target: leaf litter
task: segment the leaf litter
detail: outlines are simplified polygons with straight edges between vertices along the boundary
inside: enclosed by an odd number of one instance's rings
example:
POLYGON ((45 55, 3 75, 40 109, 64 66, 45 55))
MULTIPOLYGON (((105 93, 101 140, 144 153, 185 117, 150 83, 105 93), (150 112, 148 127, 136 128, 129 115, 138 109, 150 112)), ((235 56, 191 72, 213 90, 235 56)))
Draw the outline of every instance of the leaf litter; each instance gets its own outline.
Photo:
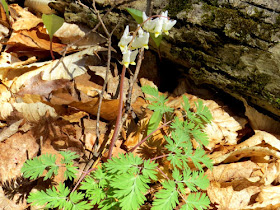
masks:
MULTIPOLYGON (((88 37, 86 33, 90 30, 83 26, 72 24, 65 24, 54 36, 53 50, 61 55, 66 45, 76 39, 85 37, 80 43, 70 49, 65 57, 49 62, 49 38, 42 24, 42 19, 34 15, 16 4, 11 4, 10 8, 13 21, 10 38, 8 22, 3 19, 0 23, 0 40, 7 43, 5 50, 1 52, 0 61, 0 118, 1 122, 0 147, 0 208, 21 209, 26 207, 25 198, 20 202, 15 201, 20 197, 20 192, 12 199, 8 199, 9 192, 19 180, 21 167, 26 160, 41 154, 55 154, 59 156, 58 151, 65 150, 75 151, 82 158, 75 164, 82 169, 91 156, 90 152, 94 147, 97 140, 96 129, 96 118, 100 92, 104 83, 106 69, 103 64, 99 65, 92 65, 94 59, 100 61, 99 52, 106 52, 106 48, 99 46, 107 40, 101 35, 97 33, 88 37)), ((236 114, 214 100, 201 100, 210 110, 213 116, 213 120, 205 129, 211 143, 205 148, 214 164, 213 170, 206 171, 211 184, 207 191, 212 204, 211 209, 277 209, 280 205, 279 183, 280 179, 280 145, 276 127, 271 124, 267 127, 262 123, 262 116, 254 118, 256 111, 245 104, 247 118, 236 114)), ((113 151, 114 157, 132 148, 146 136, 148 122, 153 112, 147 109, 148 103, 139 87, 147 84, 156 87, 153 82, 142 78, 139 85, 135 84, 132 96, 132 104, 134 117, 129 117, 125 122, 120 136, 113 151)), ((112 135, 113 129, 113 122, 117 117, 119 77, 114 72, 109 72, 109 83, 106 89, 100 113, 101 119, 98 126, 100 131, 99 144, 105 146, 112 135)), ((169 133, 167 128, 156 131, 151 138, 134 153, 143 157, 153 157, 163 154, 163 136, 169 133)), ((183 97, 162 92, 168 97, 168 105, 178 110, 182 109, 183 97)), ((193 110, 199 97, 185 93, 193 110)), ((171 166, 163 161, 160 167, 169 176, 171 166)), ((41 181, 34 182, 35 189, 40 189, 49 184, 41 181)), ((64 176, 57 176, 55 182, 64 181, 64 176)), ((128 89, 129 81, 126 77, 125 88, 128 89)), ((179 116, 180 112, 174 112, 179 116)))

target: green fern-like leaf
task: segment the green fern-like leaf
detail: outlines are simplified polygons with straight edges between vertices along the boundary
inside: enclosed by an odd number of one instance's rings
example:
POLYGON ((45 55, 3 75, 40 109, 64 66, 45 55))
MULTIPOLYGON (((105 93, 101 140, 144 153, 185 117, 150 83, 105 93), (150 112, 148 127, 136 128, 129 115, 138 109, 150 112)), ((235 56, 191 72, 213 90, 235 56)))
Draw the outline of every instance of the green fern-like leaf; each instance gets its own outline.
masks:
POLYGON ((178 198, 179 194, 178 194, 175 181, 171 180, 168 180, 162 183, 163 189, 162 189, 158 192, 155 194, 156 198, 153 203, 153 205, 152 210, 170 210, 174 209, 179 202, 178 198))
POLYGON ((104 199, 106 198, 106 190, 105 192, 104 188, 108 187, 108 177, 106 177, 106 173, 103 172, 101 168, 98 168, 96 171, 89 176, 87 176, 81 184, 80 188, 81 190, 85 190, 86 196, 87 197, 89 198, 94 205, 99 203, 104 199))
POLYGON ((150 181, 142 175, 128 174, 126 173, 113 179, 110 185, 116 189, 114 192, 115 195, 118 199, 123 210, 135 210, 139 208, 144 202, 147 199, 144 195, 147 191, 149 187, 146 183, 150 181))
POLYGON ((166 106, 165 104, 167 101, 166 96, 162 95, 160 95, 157 89, 147 85, 148 86, 144 86, 141 88, 144 93, 150 95, 150 96, 146 98, 151 104, 147 107, 150 109, 156 112, 158 112, 162 114, 173 111, 173 108, 166 106))
POLYGON ((22 172, 24 177, 26 178, 35 179, 41 176, 46 168, 48 171, 44 178, 44 180, 45 180, 52 177, 53 175, 57 175, 58 171, 58 165, 56 165, 56 156, 54 155, 43 154, 42 156, 33 158, 34 159, 28 160, 26 161, 21 169, 21 173, 22 172))
POLYGON ((184 170, 183 171, 183 180, 181 180, 190 190, 196 192, 197 190, 196 186, 203 190, 207 189, 207 188, 209 185, 209 179, 207 179, 207 176, 205 176, 203 171, 193 171, 193 172, 188 168, 184 170))
POLYGON ((60 183, 57 188, 53 187, 51 189, 47 189, 45 193, 45 191, 38 191, 30 194, 27 200, 28 203, 33 203, 30 205, 37 206, 45 205, 45 208, 57 208, 61 209, 63 208, 66 210, 78 209, 82 210, 91 209, 92 205, 84 201, 80 201, 85 197, 80 193, 74 192, 70 194, 70 191, 64 184, 60 183), (68 201, 68 197, 69 195, 69 199, 68 201))
POLYGON ((153 161, 143 161, 141 158, 130 153, 130 154, 123 155, 120 154, 118 158, 115 157, 110 160, 104 164, 106 169, 111 175, 108 181, 113 193, 113 197, 117 198, 119 205, 122 209, 132 210, 137 209, 143 204, 146 199, 145 194, 149 188, 147 184, 151 182, 151 180, 155 180, 157 179, 155 170, 158 165, 153 161))
POLYGON ((80 158, 79 157, 75 152, 67 151, 61 151, 59 152, 63 157, 63 159, 61 161, 62 164, 72 164, 74 159, 80 158))
POLYGON ((131 153, 129 153, 129 154, 125 156, 124 154, 119 154, 119 157, 114 157, 106 163, 105 164, 106 169, 111 173, 114 174, 114 173, 119 174, 121 174, 129 172, 136 173, 138 170, 138 166, 142 164, 143 164, 143 160, 140 157, 136 156, 135 156, 131 153))
POLYGON ((212 169, 213 167, 212 160, 206 155, 204 150, 200 148, 198 148, 194 153, 193 155, 189 156, 194 164, 196 168, 200 169, 198 170, 203 170, 203 168, 202 164, 204 164, 207 168, 212 169))
POLYGON ((186 210, 191 210, 195 209, 200 210, 207 209, 208 206, 209 208, 210 202, 210 201, 208 197, 207 197, 205 193, 201 193, 199 192, 197 193, 191 193, 187 198, 186 202, 181 208, 181 209, 186 210))

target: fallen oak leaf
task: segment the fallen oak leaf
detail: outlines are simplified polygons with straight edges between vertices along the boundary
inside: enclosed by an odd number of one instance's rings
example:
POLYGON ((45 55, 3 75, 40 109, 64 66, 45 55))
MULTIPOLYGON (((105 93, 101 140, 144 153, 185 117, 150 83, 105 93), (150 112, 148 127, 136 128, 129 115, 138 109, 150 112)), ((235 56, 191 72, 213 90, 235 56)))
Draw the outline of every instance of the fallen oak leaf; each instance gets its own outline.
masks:
POLYGON ((42 19, 37 17, 27 10, 21 7, 17 4, 12 4, 8 7, 10 7, 11 13, 11 17, 13 18, 14 22, 11 26, 14 31, 27 30, 28 30, 35 27, 40 23, 42 23, 42 19))
MULTIPOLYGON (((33 77, 39 74, 41 75, 41 79, 47 81, 62 79, 70 80, 87 72, 87 68, 85 66, 86 56, 94 55, 102 47, 96 46, 85 49, 85 50, 72 54, 63 58, 61 61, 57 60, 38 63, 27 65, 20 68, 15 72, 10 74, 16 75, 16 72, 20 71, 21 69, 28 72, 19 75, 15 78, 10 78, 14 80, 10 88, 13 93, 17 93, 23 85, 25 85, 28 80, 33 77)), ((9 75, 9 71, 5 70, 4 69, 2 73, 0 67, 0 79, 6 80, 7 77, 13 77, 9 75)))
MULTIPOLYGON (((100 114, 101 118, 102 118, 106 120, 115 120, 117 116, 117 112, 119 103, 119 100, 117 99, 109 100, 103 99, 100 114)), ((96 116, 98 109, 99 98, 94 98, 90 101, 85 103, 79 102, 73 102, 69 104, 70 107, 74 107, 80 110, 84 111, 88 113, 96 116)))

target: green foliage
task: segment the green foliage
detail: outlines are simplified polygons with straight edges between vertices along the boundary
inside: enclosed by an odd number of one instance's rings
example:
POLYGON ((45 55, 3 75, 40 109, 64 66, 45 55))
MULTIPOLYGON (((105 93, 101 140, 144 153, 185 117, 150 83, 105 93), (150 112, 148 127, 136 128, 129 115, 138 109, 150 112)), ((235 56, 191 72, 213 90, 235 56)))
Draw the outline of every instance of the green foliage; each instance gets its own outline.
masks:
MULTIPOLYGON (((142 18, 143 13, 142 11, 132 8, 126 8, 126 9, 129 13, 135 20, 138 24, 141 24, 143 21, 143 16, 142 18)), ((159 47, 162 40, 163 36, 162 34, 157 37, 156 38, 154 33, 150 33, 151 36, 153 40, 157 47, 159 47)))
MULTIPOLYGON (((58 174, 59 165, 55 163, 57 158, 56 155, 51 155, 45 154, 38 157, 36 157, 32 159, 26 161, 21 169, 22 174, 23 172, 23 177, 32 179, 36 179, 41 176, 46 169, 47 172, 45 176, 44 175, 44 180, 46 180, 50 178, 54 175, 58 174)), ((73 160, 78 157, 75 153, 68 151, 63 151, 59 153, 63 156, 63 158, 60 163, 66 168, 64 175, 66 179, 70 179, 71 180, 76 177, 77 169, 77 167, 73 166, 73 160)))
POLYGON ((143 21, 142 15, 143 13, 142 11, 132 8, 126 8, 126 9, 129 13, 135 20, 138 24, 141 24, 143 21))
POLYGON ((162 95, 160 95, 157 89, 150 86, 143 86, 142 89, 142 91, 150 96, 146 98, 151 104, 147 107, 150 109, 154 111, 154 112, 150 119, 148 127, 147 134, 148 136, 152 131, 156 130, 162 119, 164 113, 173 112, 173 108, 171 108, 165 105, 165 104, 167 101, 166 96, 162 95))
POLYGON ((42 206, 40 205, 45 205, 45 208, 56 208, 68 210, 72 210, 75 209, 79 210, 92 209, 92 205, 85 201, 81 201, 84 197, 82 193, 75 191, 70 193, 70 191, 64 184, 60 183, 59 184, 57 188, 53 187, 51 189, 47 189, 46 192, 42 191, 38 191, 30 194, 27 200, 27 202, 31 203, 36 206, 37 205, 42 206))
POLYGON ((44 14, 43 13, 42 18, 43 22, 47 30, 51 40, 52 40, 54 34, 63 24, 64 23, 64 19, 60 17, 53 14, 48 15, 44 14))
MULTIPOLYGON (((181 118, 175 116, 172 120, 169 131, 171 133, 165 137, 165 143, 166 159, 171 165, 170 171, 172 175, 165 179, 161 178, 160 182, 157 182, 160 172, 164 177, 168 177, 159 168, 159 164, 150 159, 145 160, 142 158, 131 153, 121 154, 109 160, 86 177, 81 183, 77 191, 72 192, 60 182, 57 188, 53 187, 44 191, 38 191, 30 194, 27 201, 34 205, 45 205, 45 208, 84 209, 91 209, 95 207, 104 210, 115 210, 113 209, 133 210, 140 209, 147 199, 149 190, 154 182, 161 184, 154 196, 155 197, 152 203, 152 210, 170 210, 178 208, 178 204, 183 205, 179 208, 189 210, 196 209, 203 210, 210 206, 210 201, 206 194, 200 191, 206 190, 209 185, 209 181, 203 170, 206 167, 211 169, 213 166, 211 161, 202 148, 208 144, 208 140, 207 136, 204 132, 205 125, 212 119, 211 113, 201 100, 195 103, 195 108, 192 109, 187 98, 183 97, 184 103, 181 118), (195 148, 193 144, 193 139, 198 143, 199 147, 195 148)), ((44 179, 50 178, 58 173, 58 167, 55 155, 43 155, 32 160, 27 160, 22 169, 24 177, 35 179, 42 175, 44 171, 47 171, 44 179)), ((152 118, 150 120, 158 126, 164 114, 168 114, 172 116, 173 109, 166 105, 167 100, 164 95, 160 95, 157 89, 145 85, 142 89, 149 97, 146 98, 152 103, 148 107, 156 113, 159 113, 159 121, 152 118)), ((63 157, 60 164, 66 168, 65 177, 69 179, 73 179, 77 173, 77 168, 73 166, 73 160, 79 157, 75 153, 67 152, 59 152, 63 157)))

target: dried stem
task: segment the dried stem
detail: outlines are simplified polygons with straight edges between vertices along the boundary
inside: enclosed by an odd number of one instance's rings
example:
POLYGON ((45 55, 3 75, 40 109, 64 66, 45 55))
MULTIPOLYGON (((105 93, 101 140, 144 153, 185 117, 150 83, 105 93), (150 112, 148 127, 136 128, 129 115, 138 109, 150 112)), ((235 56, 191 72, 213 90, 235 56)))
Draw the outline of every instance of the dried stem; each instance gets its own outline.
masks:
POLYGON ((93 5, 94 10, 97 15, 99 22, 102 26, 108 38, 108 42, 107 40, 108 46, 108 52, 107 63, 106 74, 104 80, 104 82, 101 93, 99 96, 99 100, 98 107, 96 123, 96 141, 94 145, 94 149, 95 153, 97 153, 98 150, 99 142, 100 135, 99 128, 100 115, 103 97, 103 96, 105 92, 106 86, 108 82, 108 75, 110 71, 111 53, 111 42, 112 36, 117 26, 114 28, 110 34, 109 33, 101 17, 100 16, 99 12, 96 8, 95 4, 95 0, 94 0, 92 5, 93 5))

